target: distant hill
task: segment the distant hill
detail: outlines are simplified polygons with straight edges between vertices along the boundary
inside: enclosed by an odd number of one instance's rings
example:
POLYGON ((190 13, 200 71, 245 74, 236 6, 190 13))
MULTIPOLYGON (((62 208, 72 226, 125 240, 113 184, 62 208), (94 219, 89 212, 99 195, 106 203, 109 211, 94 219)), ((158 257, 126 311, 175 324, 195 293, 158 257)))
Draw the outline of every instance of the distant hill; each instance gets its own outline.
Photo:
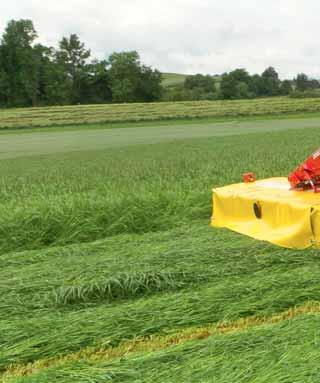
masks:
MULTIPOLYGON (((162 81, 162 85, 165 87, 169 87, 178 85, 183 83, 187 76, 189 75, 185 74, 173 73, 162 73, 163 80, 162 81)), ((221 76, 217 75, 215 75, 214 78, 215 78, 217 87, 219 88, 221 79, 221 76)))
POLYGON ((162 73, 163 78, 162 83, 162 84, 164 87, 168 87, 178 85, 183 83, 185 79, 188 75, 184 74, 172 73, 162 73))

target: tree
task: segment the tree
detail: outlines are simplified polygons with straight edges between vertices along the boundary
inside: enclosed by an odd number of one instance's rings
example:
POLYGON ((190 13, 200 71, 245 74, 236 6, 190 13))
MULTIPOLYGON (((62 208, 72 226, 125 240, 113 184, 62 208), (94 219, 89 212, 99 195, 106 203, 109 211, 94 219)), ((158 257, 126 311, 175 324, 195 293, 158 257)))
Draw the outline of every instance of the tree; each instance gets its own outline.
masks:
POLYGON ((128 52, 114 53, 109 57, 109 61, 111 66, 109 72, 110 76, 112 93, 112 97, 113 101, 118 102, 131 102, 136 101, 136 90, 138 86, 140 69, 140 61, 138 53, 135 51, 128 52))
POLYGON ((296 90, 303 92, 309 89, 318 89, 320 86, 320 84, 318 80, 314 79, 309 79, 309 78, 306 74, 302 73, 300 73, 299 75, 298 73, 296 80, 295 79, 296 86, 296 90))
POLYGON ((231 99, 246 98, 250 98, 254 95, 250 90, 250 76, 245 69, 237 69, 229 73, 226 73, 222 75, 220 86, 220 95, 222 99, 231 99))
POLYGON ((1 44, 0 47, 0 108, 8 105, 9 84, 9 78, 4 66, 4 62, 5 58, 3 54, 3 50, 1 44))
POLYGON ((252 98, 252 94, 250 92, 248 84, 245 82, 241 81, 237 83, 236 88, 236 98, 241 99, 252 98))
POLYGON ((34 56, 37 63, 38 93, 39 98, 41 105, 49 105, 66 104, 70 103, 70 90, 68 74, 56 61, 56 54, 54 49, 46 47, 40 44, 34 45, 34 56))
POLYGON ((67 37, 63 37, 59 44, 58 50, 35 43, 37 35, 31 20, 12 20, 8 24, 3 34, 0 46, 0 107, 10 106, 51 105, 57 104, 117 102, 150 101, 159 100, 162 94, 161 77, 160 72, 140 63, 138 52, 129 52, 115 53, 110 56, 110 62, 105 60, 100 61, 96 60, 90 61, 90 52, 75 33, 67 37))
POLYGON ((215 80, 213 76, 207 75, 198 74, 194 75, 190 75, 186 77, 183 84, 183 88, 184 88, 181 92, 181 96, 183 100, 209 100, 216 99, 217 96, 216 91, 215 80))
POLYGON ((195 74, 197 75, 191 75, 186 77, 184 83, 184 87, 187 89, 192 89, 190 90, 197 88, 197 89, 201 89, 206 93, 211 93, 215 92, 215 81, 213 77, 209 75, 195 74))
POLYGON ((303 73, 299 73, 301 74, 298 74, 296 80, 295 79, 296 85, 296 90, 304 92, 306 89, 308 89, 308 82, 309 80, 307 75, 303 73))
POLYGON ((72 103, 77 103, 82 101, 80 97, 84 80, 87 75, 87 61, 90 56, 90 50, 86 50, 84 43, 80 42, 79 38, 76 34, 72 34, 68 37, 63 37, 59 44, 59 49, 56 55, 57 63, 62 66, 68 75, 69 80, 70 92, 70 99, 72 103))
POLYGON ((230 72, 229 75, 233 77, 235 81, 239 82, 243 82, 244 83, 249 84, 250 80, 250 76, 248 72, 245 69, 241 68, 240 69, 236 69, 230 72))
POLYGON ((309 89, 319 89, 320 87, 320 82, 318 80, 314 79, 309 79, 308 86, 309 89))
POLYGON ((162 89, 161 84, 161 76, 160 72, 153 70, 149 67, 141 65, 139 55, 136 51, 113 53, 109 58, 110 67, 109 72, 112 94, 112 100, 115 102, 126 102, 149 101, 154 101, 160 98, 162 89))
POLYGON ((281 95, 289 95, 293 90, 292 86, 291 81, 287 80, 283 80, 285 81, 282 81, 279 92, 280 92, 281 95))
POLYGON ((220 87, 220 95, 222 99, 234 99, 236 98, 237 90, 237 82, 235 78, 231 75, 227 73, 224 73, 221 78, 220 87))
POLYGON ((256 75, 251 76, 249 84, 249 88, 251 93, 256 97, 258 97, 263 96, 264 92, 263 84, 263 80, 261 76, 258 74, 254 74, 256 75))
POLYGON ((34 53, 32 45, 37 36, 35 29, 31 20, 11 20, 7 26, 2 37, 0 58, 1 90, 6 89, 6 101, 8 105, 13 106, 35 105, 37 102, 37 63, 34 58, 34 53))
POLYGON ((261 78, 261 87, 262 95, 265 96, 275 96, 279 94, 280 86, 280 82, 278 74, 274 68, 273 67, 269 67, 262 73, 261 78))
POLYGON ((138 86, 137 91, 137 98, 139 101, 150 102, 159 100, 162 94, 162 88, 161 84, 162 80, 162 74, 158 70, 154 70, 147 66, 142 66, 140 69, 140 77, 138 86))
POLYGON ((82 89, 82 93, 81 98, 87 103, 103 103, 112 101, 112 95, 110 78, 108 70, 109 63, 105 60, 99 61, 95 60, 90 64, 88 66, 88 75, 86 79, 87 86, 82 89))

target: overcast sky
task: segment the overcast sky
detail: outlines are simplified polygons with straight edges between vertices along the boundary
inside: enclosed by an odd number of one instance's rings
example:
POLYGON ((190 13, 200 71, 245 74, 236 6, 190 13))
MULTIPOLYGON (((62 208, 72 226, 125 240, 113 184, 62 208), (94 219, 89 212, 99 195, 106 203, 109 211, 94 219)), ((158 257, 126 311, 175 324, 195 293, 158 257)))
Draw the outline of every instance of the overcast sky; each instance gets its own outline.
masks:
POLYGON ((91 50, 93 55, 99 58, 107 57, 112 51, 137 50, 140 54, 143 62, 166 72, 195 73, 205 73, 216 74, 239 67, 245 67, 252 73, 260 72, 268 66, 274 65, 282 77, 291 77, 302 71, 314 77, 320 77, 319 23, 320 5, 319 0, 196 0, 16 0, 6 1, 2 0, 0 6, 0 27, 2 31, 9 19, 31 18, 42 42, 54 46, 63 35, 77 33, 91 50))

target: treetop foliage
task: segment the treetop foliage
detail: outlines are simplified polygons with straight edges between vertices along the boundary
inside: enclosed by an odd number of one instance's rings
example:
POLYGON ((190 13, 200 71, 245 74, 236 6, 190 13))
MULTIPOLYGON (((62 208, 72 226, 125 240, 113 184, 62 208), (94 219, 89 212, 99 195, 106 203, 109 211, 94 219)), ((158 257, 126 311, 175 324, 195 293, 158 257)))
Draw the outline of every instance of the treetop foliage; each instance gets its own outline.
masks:
POLYGON ((57 49, 34 43, 37 35, 31 20, 13 20, 8 23, 1 40, 0 49, 0 106, 31 106, 88 103, 129 102, 142 102, 155 101, 160 99, 162 92, 160 72, 141 64, 138 52, 123 52, 111 54, 108 60, 102 60, 92 59, 90 51, 75 33, 62 38, 57 49))

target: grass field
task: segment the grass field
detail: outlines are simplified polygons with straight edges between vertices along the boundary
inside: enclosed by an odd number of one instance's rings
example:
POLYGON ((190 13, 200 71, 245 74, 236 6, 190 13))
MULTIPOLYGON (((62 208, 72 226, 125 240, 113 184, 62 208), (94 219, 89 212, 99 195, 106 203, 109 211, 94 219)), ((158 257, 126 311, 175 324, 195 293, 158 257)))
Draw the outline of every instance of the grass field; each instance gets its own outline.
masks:
MULTIPOLYGON (((209 228, 212 187, 239 181, 243 172, 250 170, 262 177, 285 175, 320 144, 320 117, 306 114, 304 118, 260 119, 256 121, 242 119, 225 122, 194 121, 188 122, 144 123, 106 129, 104 125, 68 129, 62 128, 2 132, 0 136, 0 338, 0 382, 36 382, 216 382, 319 382, 320 263, 319 250, 294 251, 281 248, 224 230, 209 228)), ((3 113, 23 113, 16 110, 3 113)))

